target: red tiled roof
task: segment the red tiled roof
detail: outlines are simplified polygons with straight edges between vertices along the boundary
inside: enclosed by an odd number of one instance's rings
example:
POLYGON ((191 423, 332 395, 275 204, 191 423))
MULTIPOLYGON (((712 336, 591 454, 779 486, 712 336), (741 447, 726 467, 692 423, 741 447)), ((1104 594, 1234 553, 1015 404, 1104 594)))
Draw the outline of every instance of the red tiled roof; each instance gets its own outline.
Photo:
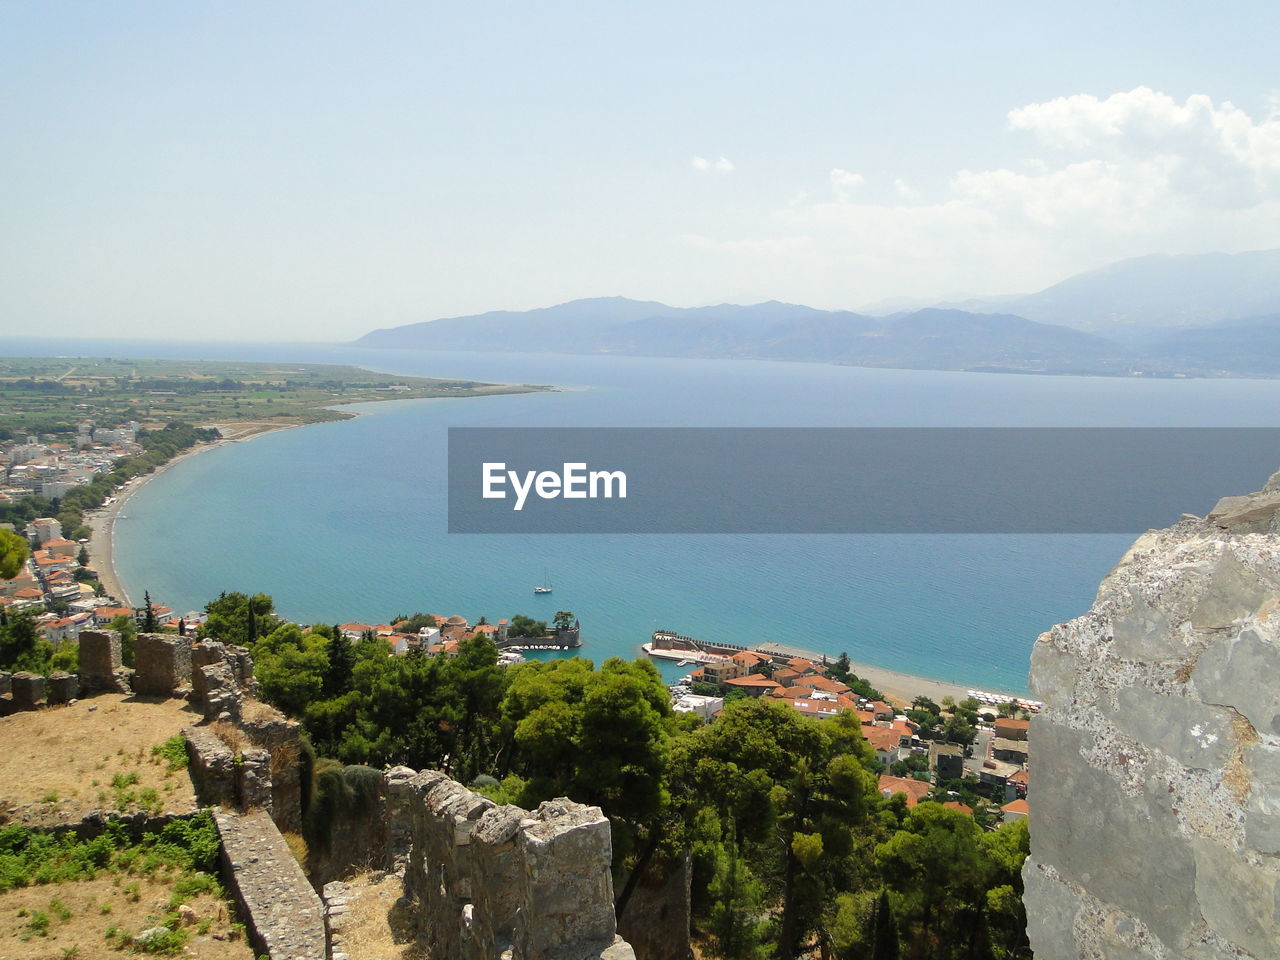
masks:
POLYGON ((945 801, 943 806, 950 809, 954 809, 966 814, 972 815, 974 811, 970 807, 957 801, 945 801))
POLYGON ((862 730, 863 735, 876 750, 893 750, 900 748, 903 737, 902 732, 894 729, 871 726, 864 726, 862 730))
POLYGON ((1024 799, 1017 799, 1002 806, 1001 809, 1006 812, 1018 814, 1029 814, 1029 807, 1028 802, 1024 799))
POLYGON ((889 790, 891 794, 905 793, 908 807, 912 807, 926 797, 931 787, 930 783, 913 779, 897 777, 881 774, 878 779, 878 790, 883 794, 885 790, 889 790))
POLYGON ((760 674, 753 674, 743 677, 735 678, 724 681, 726 684, 744 687, 766 687, 773 688, 779 686, 775 681, 760 674))
POLYGON ((1018 771, 1008 778, 1009 782, 1019 783, 1025 785, 1029 783, 1027 770, 1023 769, 1018 771))

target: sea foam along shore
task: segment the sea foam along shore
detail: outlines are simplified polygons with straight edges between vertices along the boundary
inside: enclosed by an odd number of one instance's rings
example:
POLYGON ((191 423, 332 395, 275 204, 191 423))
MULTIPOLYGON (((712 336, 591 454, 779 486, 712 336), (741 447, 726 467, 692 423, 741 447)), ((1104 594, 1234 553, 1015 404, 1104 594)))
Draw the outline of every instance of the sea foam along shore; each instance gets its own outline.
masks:
POLYGON ((86 518, 92 533, 88 546, 92 568, 97 572, 106 594, 126 606, 134 605, 117 574, 114 562, 114 536, 115 524, 123 515, 123 510, 129 499, 149 481, 184 460, 227 443, 240 441, 301 425, 297 424, 282 424, 269 421, 246 421, 226 423, 205 423, 198 426, 218 428, 223 439, 209 443, 201 443, 163 464, 151 473, 135 477, 117 491, 113 502, 95 511, 86 518))

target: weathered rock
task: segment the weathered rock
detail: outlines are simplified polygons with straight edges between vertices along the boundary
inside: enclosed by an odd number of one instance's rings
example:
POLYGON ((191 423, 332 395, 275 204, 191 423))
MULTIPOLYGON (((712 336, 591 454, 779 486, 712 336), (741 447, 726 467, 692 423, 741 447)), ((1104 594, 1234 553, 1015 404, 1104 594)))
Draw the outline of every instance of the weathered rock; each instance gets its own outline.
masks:
POLYGON ((46 703, 46 681, 44 677, 27 671, 21 671, 11 675, 11 685, 14 710, 25 711, 34 710, 46 703))
POLYGON ((172 697, 179 687, 191 685, 192 678, 191 641, 184 637, 167 634, 140 633, 135 640, 135 674, 133 682, 133 692, 143 696, 172 697))
POLYGON ((78 637, 79 649, 78 669, 84 692, 131 692, 128 690, 120 690, 117 673, 123 667, 120 634, 112 630, 98 631, 82 631, 78 637))
POLYGON ((56 671, 47 678, 46 685, 48 704, 67 704, 79 697, 80 687, 78 676, 64 671, 56 671))
POLYGON ((303 873, 275 825, 265 811, 254 811, 244 815, 216 811, 215 820, 222 842, 221 854, 224 874, 228 879, 248 928, 255 955, 266 954, 274 960, 323 960, 328 954, 323 904, 303 873))
POLYGON ((1031 725, 1033 783, 1031 853, 1023 871, 1029 935, 1037 960, 1152 960, 1280 957, 1280 647, 1280 480, 1279 473, 1261 494, 1223 500, 1203 522, 1192 518, 1140 538, 1103 583, 1090 612, 1039 637, 1032 659, 1032 685, 1046 704, 1031 725))
POLYGON ((515 807, 502 807, 438 773, 426 772, 410 776, 406 768, 397 768, 386 776, 389 809, 407 813, 413 846, 405 869, 405 895, 417 899, 416 929, 429 954, 461 960, 491 960, 502 955, 517 960, 634 960, 634 950, 617 936, 614 915, 609 821, 598 810, 563 799, 548 801, 532 814, 515 807))

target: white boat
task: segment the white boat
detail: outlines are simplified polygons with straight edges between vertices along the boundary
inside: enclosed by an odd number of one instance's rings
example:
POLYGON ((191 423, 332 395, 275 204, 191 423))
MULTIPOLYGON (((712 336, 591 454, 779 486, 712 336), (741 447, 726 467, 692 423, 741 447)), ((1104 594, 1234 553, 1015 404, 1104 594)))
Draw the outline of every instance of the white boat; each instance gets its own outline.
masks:
POLYGON ((552 587, 546 577, 546 573, 544 569, 544 578, 543 585, 534 587, 533 590, 534 594, 548 594, 552 593, 552 587))

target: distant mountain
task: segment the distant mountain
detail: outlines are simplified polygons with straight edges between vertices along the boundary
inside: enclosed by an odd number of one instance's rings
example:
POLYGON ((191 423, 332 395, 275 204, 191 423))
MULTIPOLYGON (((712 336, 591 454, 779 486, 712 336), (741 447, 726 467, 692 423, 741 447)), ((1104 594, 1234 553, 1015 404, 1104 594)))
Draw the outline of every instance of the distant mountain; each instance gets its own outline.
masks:
POLYGON ((1203 373, 1228 373, 1239 376, 1280 377, 1280 313, 1234 320, 1212 325, 1157 332, 1137 341, 1135 348, 1152 364, 1168 368, 1176 366, 1191 368, 1203 373))
POLYGON ((926 309, 882 319, 845 311, 828 311, 777 302, 678 309, 658 303, 611 298, 578 301, 521 313, 507 311, 429 321, 373 332, 356 341, 357 346, 454 350, 583 353, 712 358, 744 358, 823 362, 870 366, 940 369, 1002 369, 1045 372, 1125 372, 1120 348, 1099 336, 1003 314, 978 314, 955 310, 926 309))
MULTIPOLYGON (((791 360, 902 368, 1125 375, 1280 376, 1280 249, 1234 254, 1140 257, 1083 273, 1031 295, 991 297, 877 316, 776 302, 684 308, 622 298, 585 299, 523 312, 504 311, 427 321, 368 333, 355 344, 370 347, 791 360)), ((913 303, 899 298, 880 303, 881 309, 913 303)))
POLYGON ((1126 260, 1068 278, 1035 294, 1010 298, 1002 297, 962 304, 968 310, 997 310, 1045 323, 1062 325, 1097 333, 1130 343, 1155 331, 1213 324, 1232 319, 1280 313, 1280 249, 1232 254, 1217 253, 1178 256, 1156 255, 1126 260))

